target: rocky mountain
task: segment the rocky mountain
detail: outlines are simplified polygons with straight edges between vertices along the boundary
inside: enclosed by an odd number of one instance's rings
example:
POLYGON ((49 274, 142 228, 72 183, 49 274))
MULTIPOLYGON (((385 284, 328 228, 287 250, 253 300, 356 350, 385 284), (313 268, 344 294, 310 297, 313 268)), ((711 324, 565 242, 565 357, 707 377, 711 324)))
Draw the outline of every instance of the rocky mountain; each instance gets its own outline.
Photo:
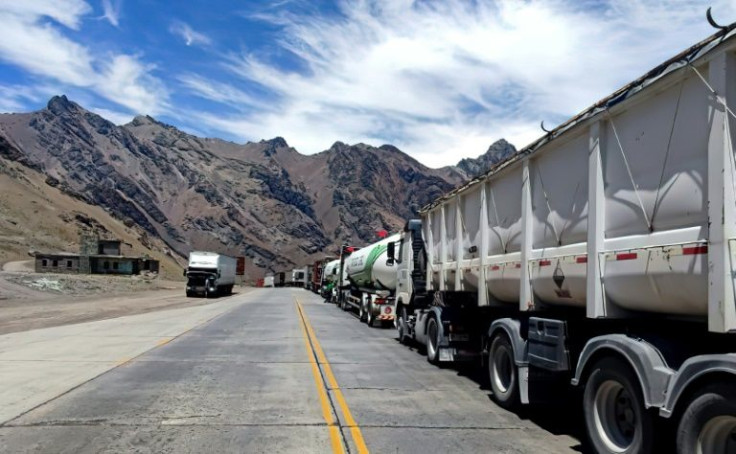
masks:
POLYGON ((413 209, 425 204, 496 161, 514 147, 501 140, 476 160, 462 160, 458 166, 432 170, 392 146, 347 145, 337 141, 329 150, 313 155, 301 155, 282 138, 243 144, 193 136, 146 116, 139 116, 127 125, 117 126, 62 96, 52 98, 45 109, 30 113, 0 115, 0 160, 10 161, 44 175, 46 184, 88 205, 100 207, 149 238, 159 238, 172 253, 184 256, 194 248, 247 256, 247 271, 256 276, 267 270, 282 270, 336 252, 342 243, 363 244, 376 240, 376 230, 397 230, 413 213, 413 209))
POLYGON ((492 144, 485 153, 476 158, 466 158, 461 160, 455 167, 461 174, 464 178, 469 179, 486 172, 496 164, 506 159, 517 151, 515 147, 504 139, 500 139, 492 144))

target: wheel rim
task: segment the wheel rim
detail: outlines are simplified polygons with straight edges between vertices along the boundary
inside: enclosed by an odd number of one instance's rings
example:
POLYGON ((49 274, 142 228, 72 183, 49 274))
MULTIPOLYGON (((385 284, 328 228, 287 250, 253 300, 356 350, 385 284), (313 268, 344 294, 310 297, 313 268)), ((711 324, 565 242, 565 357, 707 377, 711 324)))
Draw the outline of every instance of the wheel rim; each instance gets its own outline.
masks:
POLYGON ((607 380, 600 385, 596 392, 594 404, 594 423, 601 440, 609 451, 620 453, 625 452, 633 443, 636 433, 639 420, 633 399, 627 389, 617 381, 607 380))
POLYGON ((736 452, 736 417, 723 415, 712 418, 703 426, 698 437, 696 449, 696 454, 724 454, 736 452))
POLYGON ((429 323, 428 330, 428 350, 430 357, 434 358, 436 351, 436 339, 438 331, 436 322, 433 318, 429 323))
POLYGON ((509 350, 505 346, 501 346, 494 350, 492 361, 492 378, 496 387, 501 393, 505 394, 513 387, 515 380, 515 370, 509 350))

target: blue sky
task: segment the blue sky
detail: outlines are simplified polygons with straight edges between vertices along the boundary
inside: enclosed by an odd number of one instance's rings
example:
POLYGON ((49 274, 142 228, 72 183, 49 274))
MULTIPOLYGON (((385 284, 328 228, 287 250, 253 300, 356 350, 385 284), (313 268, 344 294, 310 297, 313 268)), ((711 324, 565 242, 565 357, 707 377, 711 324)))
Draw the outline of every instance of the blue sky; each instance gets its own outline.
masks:
POLYGON ((282 136, 302 153, 317 153, 339 140, 347 143, 394 144, 432 168, 481 154, 494 141, 502 137, 521 147, 540 136, 539 121, 551 128, 673 55, 714 32, 704 19, 705 8, 712 5, 715 18, 724 23, 736 22, 736 0, 607 1, 363 0, 322 1, 292 0, 253 1, 59 0, 0 0, 0 113, 39 110, 53 94, 63 94, 116 123, 126 123, 138 114, 148 114, 194 134, 242 142, 282 136))

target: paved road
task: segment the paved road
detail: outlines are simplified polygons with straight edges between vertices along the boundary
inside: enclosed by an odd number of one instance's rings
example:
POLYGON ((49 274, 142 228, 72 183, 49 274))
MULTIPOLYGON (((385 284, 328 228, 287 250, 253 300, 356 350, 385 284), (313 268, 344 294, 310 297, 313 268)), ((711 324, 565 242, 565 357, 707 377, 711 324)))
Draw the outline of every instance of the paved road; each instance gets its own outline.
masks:
POLYGON ((418 353, 397 343, 393 329, 370 329, 352 317, 304 290, 262 289, 237 297, 240 304, 202 325, 0 426, 0 452, 322 452, 476 452, 551 453, 580 451, 579 442, 567 434, 575 424, 559 414, 531 414, 524 418, 496 407, 470 371, 433 367, 418 353))

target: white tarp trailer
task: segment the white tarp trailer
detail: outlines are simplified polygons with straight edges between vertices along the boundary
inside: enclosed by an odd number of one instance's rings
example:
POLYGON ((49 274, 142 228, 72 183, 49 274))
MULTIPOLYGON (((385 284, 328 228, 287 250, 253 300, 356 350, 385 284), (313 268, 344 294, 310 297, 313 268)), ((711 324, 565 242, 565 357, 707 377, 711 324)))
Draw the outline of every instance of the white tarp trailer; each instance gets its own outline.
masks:
POLYGON ((655 439, 652 409, 678 423, 677 452, 736 453, 736 305, 734 296, 736 253, 736 171, 734 149, 736 122, 736 32, 733 24, 677 56, 552 131, 495 168, 425 207, 420 219, 408 222, 397 251, 388 251, 398 259, 398 328, 401 341, 413 339, 426 345, 430 361, 452 361, 480 354, 485 360, 495 401, 506 407, 529 402, 539 374, 564 378, 581 389, 587 433, 596 452, 649 452, 655 439))

